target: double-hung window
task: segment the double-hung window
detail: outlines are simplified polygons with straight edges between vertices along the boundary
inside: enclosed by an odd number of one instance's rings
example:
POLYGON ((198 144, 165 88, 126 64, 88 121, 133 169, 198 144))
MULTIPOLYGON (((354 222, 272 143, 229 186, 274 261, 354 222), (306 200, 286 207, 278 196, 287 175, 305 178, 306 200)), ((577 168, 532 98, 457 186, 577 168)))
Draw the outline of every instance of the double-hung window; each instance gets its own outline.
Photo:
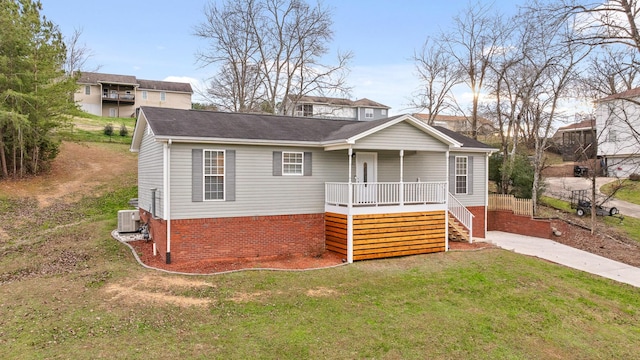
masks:
POLYGON ((166 101, 166 92, 161 92, 160 95, 160 101, 164 101, 162 102, 166 101))
POLYGON ((204 192, 204 200, 224 200, 225 174, 225 150, 204 150, 203 158, 204 192))
POLYGON ((464 156, 455 156, 455 194, 468 194, 468 157, 464 156))
POLYGON ((370 108, 365 108, 365 118, 368 119, 372 119, 374 116, 374 109, 370 108))
POLYGON ((282 175, 303 175, 303 171, 304 167, 303 165, 304 161, 304 156, 303 152, 282 152, 282 175))
POLYGON ((87 95, 91 95, 91 86, 89 85, 85 85, 85 94, 87 95))

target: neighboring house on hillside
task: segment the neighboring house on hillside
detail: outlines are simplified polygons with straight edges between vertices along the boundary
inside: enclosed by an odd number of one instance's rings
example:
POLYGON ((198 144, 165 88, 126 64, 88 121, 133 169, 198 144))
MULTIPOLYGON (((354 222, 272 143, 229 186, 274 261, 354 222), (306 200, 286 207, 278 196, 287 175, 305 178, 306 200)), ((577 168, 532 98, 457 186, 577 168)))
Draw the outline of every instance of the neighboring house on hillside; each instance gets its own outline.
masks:
MULTIPOLYGON (((459 116, 443 115, 437 114, 432 125, 435 126, 440 126, 459 133, 470 135, 471 133, 471 124, 470 119, 464 116, 459 116)), ((479 117, 478 120, 478 134, 483 135, 489 135, 494 133, 495 129, 492 123, 485 118, 479 117)), ((430 114, 414 113, 413 116, 418 119, 428 123, 430 114)))
POLYGON ((553 137, 553 141, 557 144, 564 161, 581 161, 596 158, 597 143, 595 119, 587 119, 573 124, 558 128, 553 137))
POLYGON ((640 138, 638 130, 640 126, 640 88, 636 88, 606 97, 597 101, 596 116, 596 125, 599 138, 597 153, 601 158, 609 176, 626 177, 634 173, 640 173, 640 138))
POLYGON ((365 98, 355 101, 343 98, 333 98, 313 96, 290 96, 285 100, 287 112, 285 115, 299 117, 307 117, 331 119, 352 120, 366 121, 387 118, 390 107, 365 98))
POLYGON ((191 109, 191 96, 193 92, 190 83, 184 83, 138 79, 134 76, 87 72, 83 72, 77 82, 80 87, 74 95, 74 99, 84 111, 95 115, 109 117, 126 117, 135 116, 136 109, 142 106, 166 107, 180 109, 191 109))
POLYGON ((142 107, 137 121, 130 150, 138 153, 138 201, 141 220, 148 224, 155 247, 167 263, 181 263, 195 260, 258 257, 298 254, 319 254, 327 250, 342 254, 347 261, 446 251, 450 236, 485 237, 486 226, 488 157, 493 149, 479 142, 442 128, 431 127, 407 114, 368 122, 142 107), (449 220, 453 213, 458 220, 449 220))

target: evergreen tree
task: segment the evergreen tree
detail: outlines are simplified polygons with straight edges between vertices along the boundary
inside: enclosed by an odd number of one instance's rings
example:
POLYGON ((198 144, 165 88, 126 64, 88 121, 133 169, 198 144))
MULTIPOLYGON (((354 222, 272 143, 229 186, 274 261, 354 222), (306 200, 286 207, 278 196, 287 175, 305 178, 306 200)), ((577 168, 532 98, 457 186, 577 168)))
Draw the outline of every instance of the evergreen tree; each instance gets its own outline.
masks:
POLYGON ((41 15, 42 6, 40 1, 24 0, 0 0, 0 177, 19 176, 27 174, 36 174, 47 168, 53 158, 57 155, 60 143, 55 136, 55 130, 67 121, 64 115, 75 106, 68 97, 75 91, 75 79, 65 76, 63 69, 66 53, 65 44, 57 26, 41 15))

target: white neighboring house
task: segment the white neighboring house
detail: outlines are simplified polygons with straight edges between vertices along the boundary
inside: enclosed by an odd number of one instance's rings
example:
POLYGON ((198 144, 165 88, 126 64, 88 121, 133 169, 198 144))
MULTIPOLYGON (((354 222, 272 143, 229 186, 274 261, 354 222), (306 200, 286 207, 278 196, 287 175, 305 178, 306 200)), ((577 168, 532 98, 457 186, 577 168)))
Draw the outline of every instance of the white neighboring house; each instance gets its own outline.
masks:
POLYGON ((344 98, 334 98, 315 96, 290 96, 285 101, 287 104, 287 113, 282 115, 301 117, 306 117, 330 119, 347 120, 369 121, 387 118, 390 107, 368 99, 364 98, 357 100, 352 100, 344 98))
POLYGON ((598 153, 607 169, 607 175, 616 177, 625 178, 634 173, 640 174, 640 87, 606 97, 597 101, 596 116, 596 125, 599 136, 598 153))

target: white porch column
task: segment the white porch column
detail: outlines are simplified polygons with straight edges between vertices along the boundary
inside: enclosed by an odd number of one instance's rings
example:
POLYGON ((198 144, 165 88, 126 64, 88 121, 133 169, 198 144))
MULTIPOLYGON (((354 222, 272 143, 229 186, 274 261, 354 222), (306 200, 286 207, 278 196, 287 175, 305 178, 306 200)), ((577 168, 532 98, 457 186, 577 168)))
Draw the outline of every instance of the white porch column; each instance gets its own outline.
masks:
POLYGON ((400 191, 399 197, 400 205, 404 205, 404 193, 403 172, 403 168, 404 154, 404 150, 400 150, 400 178, 399 176, 400 182, 400 187, 399 191, 400 191))
POLYGON ((446 179, 445 186, 446 186, 445 193, 445 202, 446 206, 445 217, 445 251, 449 251, 449 241, 448 237, 449 219, 449 190, 450 186, 449 181, 450 181, 449 172, 449 151, 445 151, 445 162, 446 166, 445 167, 446 179))
POLYGON ((349 167, 348 172, 349 176, 348 183, 348 191, 347 214, 347 263, 353 263, 353 217, 352 213, 353 201, 352 202, 353 196, 352 173, 352 167, 353 149, 349 146, 348 153, 348 159, 349 167))

